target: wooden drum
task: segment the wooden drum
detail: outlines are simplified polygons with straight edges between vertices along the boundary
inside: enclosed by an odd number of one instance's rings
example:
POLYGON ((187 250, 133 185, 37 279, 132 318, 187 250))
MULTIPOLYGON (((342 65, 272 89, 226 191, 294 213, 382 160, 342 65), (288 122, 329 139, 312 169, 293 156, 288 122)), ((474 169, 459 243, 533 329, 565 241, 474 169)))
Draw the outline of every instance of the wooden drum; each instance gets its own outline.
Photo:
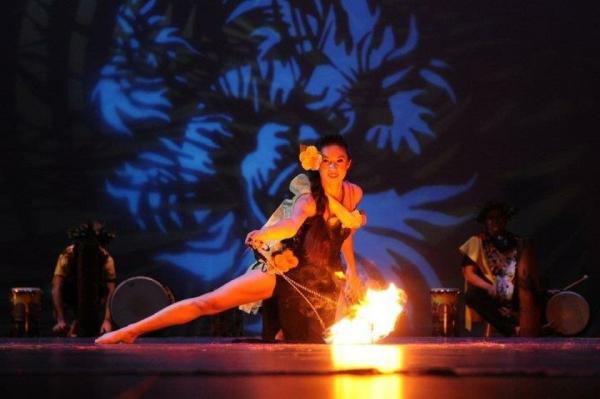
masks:
POLYGON ((39 321, 40 317, 43 291, 39 288, 31 287, 17 287, 11 289, 9 297, 11 320, 10 335, 16 337, 39 336, 39 321))

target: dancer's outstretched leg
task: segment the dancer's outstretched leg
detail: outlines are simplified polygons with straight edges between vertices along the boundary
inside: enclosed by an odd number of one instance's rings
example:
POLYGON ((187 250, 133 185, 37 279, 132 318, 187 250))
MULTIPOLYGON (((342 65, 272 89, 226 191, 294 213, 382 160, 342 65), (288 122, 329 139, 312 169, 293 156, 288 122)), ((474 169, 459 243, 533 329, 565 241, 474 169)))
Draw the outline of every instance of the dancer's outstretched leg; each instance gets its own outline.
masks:
POLYGON ((99 337, 95 342, 103 344, 110 344, 122 342, 131 344, 140 335, 174 325, 183 324, 204 315, 212 315, 237 306, 271 297, 275 286, 275 276, 258 270, 253 270, 229 282, 215 290, 197 297, 191 298, 177 302, 140 321, 99 337))

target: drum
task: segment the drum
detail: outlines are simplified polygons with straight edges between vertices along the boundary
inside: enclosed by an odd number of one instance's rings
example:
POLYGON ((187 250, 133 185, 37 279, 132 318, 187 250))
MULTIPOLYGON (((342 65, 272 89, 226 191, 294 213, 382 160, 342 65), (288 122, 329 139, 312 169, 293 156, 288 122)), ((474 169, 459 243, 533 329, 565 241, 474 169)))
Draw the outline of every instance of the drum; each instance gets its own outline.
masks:
POLYGON ((44 294, 40 288, 28 287, 18 287, 12 288, 9 296, 11 320, 10 335, 15 337, 32 336, 39 336, 39 322, 41 311, 42 295, 44 294))
POLYGON ((123 281, 116 288, 110 301, 110 306, 113 323, 119 327, 123 327, 127 325, 138 321, 158 311, 174 302, 174 296, 170 290, 159 282, 149 277, 141 276, 136 276, 123 281))
POLYGON ((562 335, 569 336, 579 334, 585 327, 589 320, 589 306, 586 300, 580 295, 571 291, 561 291, 550 298, 546 307, 546 317, 548 322, 553 330, 562 335))
POLYGON ((459 335, 458 308, 458 299, 460 290, 456 288, 433 288, 430 290, 431 294, 432 326, 432 336, 442 336, 446 337, 459 335))

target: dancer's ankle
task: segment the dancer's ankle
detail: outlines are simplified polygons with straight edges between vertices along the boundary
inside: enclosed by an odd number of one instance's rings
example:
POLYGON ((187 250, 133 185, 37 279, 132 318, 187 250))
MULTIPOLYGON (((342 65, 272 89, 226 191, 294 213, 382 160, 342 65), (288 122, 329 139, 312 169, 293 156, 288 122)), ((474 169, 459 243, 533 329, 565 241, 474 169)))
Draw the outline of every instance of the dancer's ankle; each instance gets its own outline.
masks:
POLYGON ((125 327, 125 330, 130 337, 136 338, 141 335, 143 334, 143 333, 137 324, 138 323, 133 323, 125 327))

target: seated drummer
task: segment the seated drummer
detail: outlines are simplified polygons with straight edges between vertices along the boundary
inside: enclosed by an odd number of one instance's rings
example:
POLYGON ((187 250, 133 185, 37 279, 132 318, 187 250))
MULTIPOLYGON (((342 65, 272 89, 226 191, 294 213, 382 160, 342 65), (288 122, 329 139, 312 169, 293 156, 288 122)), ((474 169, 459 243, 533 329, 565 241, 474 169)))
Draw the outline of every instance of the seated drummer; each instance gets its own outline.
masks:
POLYGON ((478 315, 494 327, 496 331, 506 336, 538 336, 540 331, 539 285, 532 246, 525 240, 506 230, 507 221, 515 214, 515 209, 503 202, 490 201, 483 206, 476 220, 484 225, 483 232, 468 239, 459 249, 463 256, 462 267, 466 288, 465 300, 467 305, 465 324, 467 330, 471 330, 471 320, 478 315), (477 315, 473 315, 471 310, 475 311, 477 315))
POLYGON ((53 328, 54 333, 71 337, 82 336, 93 336, 111 331, 112 327, 109 300, 115 289, 116 272, 113 259, 106 249, 107 245, 114 235, 105 231, 103 224, 97 221, 92 221, 70 229, 69 237, 73 242, 59 255, 55 268, 52 281, 52 295, 56 323, 53 328), (67 308, 75 314, 72 320, 68 320, 66 313, 67 308))

